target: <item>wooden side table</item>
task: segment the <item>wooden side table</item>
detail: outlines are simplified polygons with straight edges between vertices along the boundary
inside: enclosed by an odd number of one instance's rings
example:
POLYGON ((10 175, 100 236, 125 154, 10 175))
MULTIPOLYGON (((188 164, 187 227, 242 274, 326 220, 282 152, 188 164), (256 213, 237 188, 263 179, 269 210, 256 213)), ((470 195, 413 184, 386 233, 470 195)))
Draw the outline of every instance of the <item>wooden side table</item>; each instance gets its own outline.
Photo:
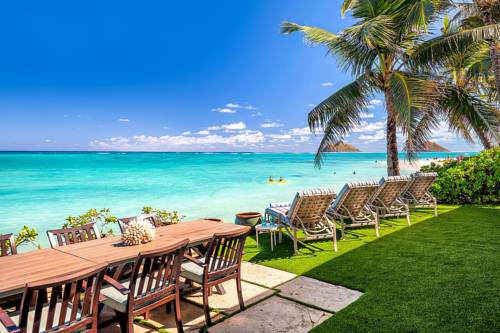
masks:
POLYGON ((255 226, 256 238, 257 248, 259 245, 259 234, 267 233, 271 234, 270 235, 271 250, 274 251, 274 247, 276 244, 276 234, 278 231, 278 225, 274 224, 273 225, 269 224, 264 225, 260 224, 255 226))

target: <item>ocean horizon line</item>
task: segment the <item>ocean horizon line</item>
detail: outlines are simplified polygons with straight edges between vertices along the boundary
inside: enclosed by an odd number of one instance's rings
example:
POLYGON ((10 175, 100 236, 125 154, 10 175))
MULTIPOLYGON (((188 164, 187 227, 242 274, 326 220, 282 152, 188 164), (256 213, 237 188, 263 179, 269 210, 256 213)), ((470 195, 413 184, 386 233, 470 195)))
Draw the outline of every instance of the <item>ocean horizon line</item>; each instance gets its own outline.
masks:
MULTIPOLYGON (((241 151, 137 151, 115 150, 111 150, 107 151, 103 150, 0 150, 0 153, 122 153, 161 153, 184 154, 316 154, 316 152, 287 152, 283 151, 269 152, 241 151)), ((325 154, 387 154, 383 151, 359 151, 357 152, 325 152, 325 154)), ((447 152, 437 152, 423 151, 417 153, 443 153, 441 154, 450 153, 474 153, 479 152, 472 150, 468 151, 462 150, 454 150, 447 152)), ((404 151, 398 151, 398 154, 404 154, 404 151)))

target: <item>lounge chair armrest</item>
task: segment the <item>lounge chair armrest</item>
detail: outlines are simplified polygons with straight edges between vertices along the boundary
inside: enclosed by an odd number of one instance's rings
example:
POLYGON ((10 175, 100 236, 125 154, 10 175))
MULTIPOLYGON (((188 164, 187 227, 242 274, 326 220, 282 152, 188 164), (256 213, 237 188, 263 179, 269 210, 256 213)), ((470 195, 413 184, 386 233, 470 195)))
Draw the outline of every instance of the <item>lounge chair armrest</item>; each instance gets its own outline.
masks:
POLYGON ((0 323, 6 328, 8 332, 15 333, 20 331, 16 324, 14 322, 6 312, 1 308, 0 309, 0 323))
POLYGON ((184 258, 190 260, 188 261, 192 261, 192 262, 201 266, 204 266, 204 263, 202 261, 187 254, 184 254, 184 258))
POLYGON ((126 287, 124 286, 120 283, 109 276, 105 275, 104 277, 104 281, 120 292, 120 293, 124 295, 128 295, 130 292, 130 290, 126 287))

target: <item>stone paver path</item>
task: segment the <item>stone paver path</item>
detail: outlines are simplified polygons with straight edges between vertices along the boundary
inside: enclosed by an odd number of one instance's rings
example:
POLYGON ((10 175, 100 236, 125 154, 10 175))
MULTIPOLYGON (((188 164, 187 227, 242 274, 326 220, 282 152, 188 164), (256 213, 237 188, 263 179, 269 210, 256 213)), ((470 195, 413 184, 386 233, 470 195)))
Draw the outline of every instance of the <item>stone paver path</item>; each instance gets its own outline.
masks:
MULTIPOLYGON (((231 314, 239 310, 239 306, 236 288, 236 284, 235 280, 230 280, 222 284, 226 292, 223 296, 214 291, 209 298, 209 305, 212 309, 216 309, 226 314, 231 314)), ((253 284, 245 282, 242 282, 243 297, 245 306, 249 306, 267 297, 272 295, 275 291, 253 284)), ((203 305, 202 292, 200 290, 184 298, 201 306, 203 305)))
POLYGON ((323 321, 329 318, 333 314, 301 305, 301 304, 276 296, 270 298, 208 329, 209 333, 241 333, 268 332, 270 333, 283 332, 306 333, 323 321))
MULTIPOLYGON (((222 284, 227 292, 223 296, 215 292, 209 298, 209 305, 214 310, 211 314, 213 322, 224 319, 207 330, 211 333, 222 333, 229 332, 233 333, 260 332, 307 332, 345 307, 358 299, 363 293, 323 282, 310 278, 301 276, 256 264, 242 262, 243 295, 246 307, 245 311, 239 311, 239 307, 235 281, 231 280, 222 284)), ((186 297, 186 302, 182 302, 181 306, 184 328, 185 332, 198 332, 205 324, 201 291, 198 291, 186 297)), ((165 307, 160 307, 151 312, 151 319, 145 324, 135 323, 134 328, 135 333, 146 333, 162 331, 177 332, 173 314, 166 314, 165 307)), ((120 329, 116 323, 99 330, 104 333, 119 333, 120 329)), ((109 310, 105 310, 104 316, 112 316, 109 310)))
POLYGON ((295 279, 284 284, 279 287, 280 291, 280 295, 307 304, 309 304, 327 311, 333 312, 337 312, 357 300, 362 294, 361 292, 340 286, 334 285, 303 276, 300 276, 295 279))
POLYGON ((245 281, 263 286, 270 288, 274 288, 297 277, 297 275, 292 273, 252 263, 246 262, 242 262, 242 277, 245 281))

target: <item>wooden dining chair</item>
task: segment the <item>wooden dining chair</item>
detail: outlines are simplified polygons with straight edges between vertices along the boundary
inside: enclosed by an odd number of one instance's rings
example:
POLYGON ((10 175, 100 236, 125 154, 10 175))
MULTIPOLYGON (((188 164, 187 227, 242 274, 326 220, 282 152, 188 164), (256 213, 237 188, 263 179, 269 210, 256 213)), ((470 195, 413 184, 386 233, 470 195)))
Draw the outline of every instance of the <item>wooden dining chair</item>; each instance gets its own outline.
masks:
POLYGON ((211 293, 212 288, 230 279, 236 279, 238 298, 241 311, 244 307, 241 284, 241 262, 245 240, 251 229, 247 228, 243 231, 215 234, 209 244, 204 257, 200 258, 194 258, 188 255, 184 256, 189 260, 182 265, 182 269, 181 276, 188 280, 202 285, 203 295, 203 304, 206 322, 209 327, 211 325, 210 310, 208 302, 208 297, 211 293))
POLYGON ((106 298, 102 303, 112 308, 115 312, 123 333, 134 333, 133 324, 134 317, 139 316, 144 316, 146 320, 149 319, 149 314, 151 310, 167 303, 174 302, 176 323, 178 332, 183 332, 183 327, 180 307, 179 276, 184 255, 189 240, 186 239, 160 250, 154 250, 140 253, 134 263, 132 274, 130 279, 122 282, 117 281, 108 276, 105 277, 105 281, 110 285, 104 287, 101 292, 106 298))
POLYGON ((51 247, 53 248, 61 246, 93 240, 101 238, 100 233, 95 223, 90 223, 85 225, 77 227, 48 230, 47 233, 51 247))
POLYGON ((40 281, 27 284, 25 288, 20 311, 10 316, 0 308, 0 332, 15 333, 37 333, 41 332, 66 333, 78 331, 92 333, 96 333, 98 329, 98 311, 100 288, 108 265, 99 265, 89 269, 54 279, 40 281))
POLYGON ((15 243, 14 235, 12 234, 6 234, 4 235, 0 235, 0 257, 4 256, 17 254, 17 249, 15 243))

